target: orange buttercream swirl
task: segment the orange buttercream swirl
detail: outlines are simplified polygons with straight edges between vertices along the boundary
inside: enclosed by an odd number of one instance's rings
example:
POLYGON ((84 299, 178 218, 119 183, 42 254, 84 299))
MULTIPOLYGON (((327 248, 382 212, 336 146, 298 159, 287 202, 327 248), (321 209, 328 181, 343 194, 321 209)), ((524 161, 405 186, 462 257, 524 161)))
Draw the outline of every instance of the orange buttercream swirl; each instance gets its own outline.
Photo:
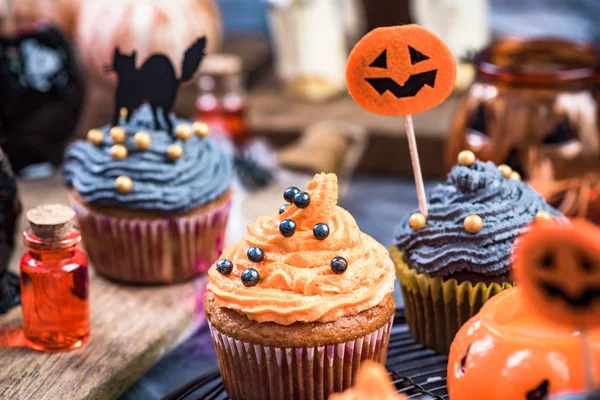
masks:
POLYGON ((288 325, 297 322, 330 322, 345 316, 351 316, 386 302, 393 291, 395 277, 394 266, 385 247, 360 231, 353 217, 345 210, 337 206, 338 192, 337 178, 335 174, 317 174, 307 187, 311 203, 307 208, 301 209, 292 204, 279 216, 261 217, 253 224, 249 224, 244 238, 224 250, 221 258, 230 260, 233 264, 233 271, 228 275, 220 274, 214 265, 210 268, 208 290, 214 294, 216 306, 235 310, 258 322, 270 321, 283 325, 288 325), (260 281, 255 287, 244 287, 240 276, 245 269, 253 267, 260 273, 260 281), (292 219, 296 224, 295 235, 286 238, 279 232, 279 223, 285 219, 292 219), (324 240, 317 240, 312 233, 314 225, 321 222, 328 224, 331 234, 324 240), (264 260, 256 264, 247 259, 247 249, 252 246, 259 246, 264 252, 264 260), (348 263, 347 271, 340 274, 333 272, 330 265, 332 259, 337 256, 344 257, 348 263))

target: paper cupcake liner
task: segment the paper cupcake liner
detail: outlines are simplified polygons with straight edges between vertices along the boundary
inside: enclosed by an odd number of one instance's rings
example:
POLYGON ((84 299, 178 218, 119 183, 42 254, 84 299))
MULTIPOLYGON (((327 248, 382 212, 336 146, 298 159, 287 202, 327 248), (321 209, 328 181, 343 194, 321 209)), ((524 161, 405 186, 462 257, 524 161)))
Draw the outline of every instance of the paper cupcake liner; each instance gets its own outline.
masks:
POLYGON ((415 340, 424 346, 445 354, 449 353, 450 346, 460 327, 476 314, 487 300, 504 290, 511 288, 513 285, 507 282, 486 284, 481 282, 474 285, 470 282, 463 282, 459 284, 456 279, 443 280, 439 277, 432 277, 426 273, 420 274, 407 266, 403 259, 403 253, 393 246, 390 253, 395 265, 403 296, 407 323, 415 340))
POLYGON ((211 264, 217 260, 223 249, 225 232, 231 200, 218 207, 210 208, 205 212, 179 217, 175 216, 166 218, 142 219, 108 216, 90 209, 70 197, 71 204, 76 213, 85 248, 89 258, 98 273, 112 279, 131 283, 146 284, 174 283, 184 281, 207 271, 211 264))
POLYGON ((315 400, 327 400, 330 394, 342 391, 352 386, 355 375, 362 361, 370 359, 385 364, 393 320, 393 316, 389 322, 375 331, 360 338, 343 343, 307 348, 280 348, 260 345, 239 340, 222 333, 210 325, 211 334, 213 339, 225 388, 232 400, 285 400, 292 399, 315 400))

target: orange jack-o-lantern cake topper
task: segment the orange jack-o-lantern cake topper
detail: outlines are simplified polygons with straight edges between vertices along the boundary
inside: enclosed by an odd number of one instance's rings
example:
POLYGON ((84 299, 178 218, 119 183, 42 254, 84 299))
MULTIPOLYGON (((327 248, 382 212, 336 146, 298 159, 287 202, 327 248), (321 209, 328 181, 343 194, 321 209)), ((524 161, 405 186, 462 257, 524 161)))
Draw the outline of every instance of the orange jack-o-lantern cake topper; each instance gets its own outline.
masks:
POLYGON ((389 116, 398 116, 418 113, 439 105, 451 94, 455 82, 456 68, 455 61, 449 49, 442 40, 429 31, 417 25, 412 24, 399 26, 378 28, 365 35, 352 50, 347 63, 346 78, 349 93, 360 106, 373 113, 389 116))
POLYGON ((516 248, 514 272, 525 297, 541 314, 552 320, 582 329, 600 328, 600 228, 584 220, 573 220, 571 225, 559 224, 549 222, 535 223, 531 230, 523 235, 523 238, 516 248))

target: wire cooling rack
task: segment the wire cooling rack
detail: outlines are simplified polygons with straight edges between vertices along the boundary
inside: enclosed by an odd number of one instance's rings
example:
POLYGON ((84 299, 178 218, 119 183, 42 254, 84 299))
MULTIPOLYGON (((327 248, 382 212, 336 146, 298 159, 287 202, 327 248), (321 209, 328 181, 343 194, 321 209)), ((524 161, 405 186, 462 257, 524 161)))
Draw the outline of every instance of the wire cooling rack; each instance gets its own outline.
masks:
MULTIPOLYGON (((409 333, 403 309, 398 309, 396 313, 395 320, 388 351, 387 367, 391 375, 398 392, 404 394, 410 399, 427 399, 444 400, 448 399, 446 383, 447 357, 425 348, 415 342, 409 333)), ((195 399, 210 400, 229 400, 218 369, 193 379, 165 396, 162 400, 191 400, 195 399)))

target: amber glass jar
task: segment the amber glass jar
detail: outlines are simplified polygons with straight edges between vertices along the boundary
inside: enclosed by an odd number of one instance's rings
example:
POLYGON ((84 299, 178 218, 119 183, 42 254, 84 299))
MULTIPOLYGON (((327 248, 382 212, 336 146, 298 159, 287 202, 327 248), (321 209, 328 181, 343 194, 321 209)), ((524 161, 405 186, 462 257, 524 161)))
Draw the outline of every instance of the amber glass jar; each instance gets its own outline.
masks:
POLYGON ((596 95, 599 66, 599 53, 592 45, 557 39, 527 39, 505 38, 481 52, 476 59, 477 65, 477 78, 461 101, 451 128, 445 163, 447 171, 456 163, 456 157, 461 150, 468 149, 473 151, 479 159, 508 164, 547 198, 553 204, 569 215, 589 216, 593 214, 600 216, 600 205, 591 204, 598 198, 589 193, 594 181, 600 182, 600 139, 596 95))

